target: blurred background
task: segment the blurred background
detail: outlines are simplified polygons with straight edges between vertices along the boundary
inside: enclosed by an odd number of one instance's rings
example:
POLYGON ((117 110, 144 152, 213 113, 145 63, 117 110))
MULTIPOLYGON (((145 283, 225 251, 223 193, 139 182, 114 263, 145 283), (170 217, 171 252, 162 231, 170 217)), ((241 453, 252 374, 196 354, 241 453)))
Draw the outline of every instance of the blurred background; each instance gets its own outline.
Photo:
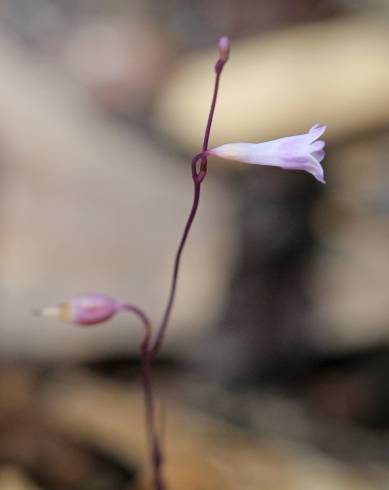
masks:
POLYGON ((200 149, 211 98, 218 37, 228 34, 232 41, 231 57, 223 73, 210 146, 236 141, 260 141, 306 132, 316 121, 327 125, 326 187, 307 174, 211 159, 199 211, 184 257, 171 325, 156 367, 159 398, 165 432, 169 489, 206 490, 306 490, 388 489, 389 480, 389 1, 336 0, 165 0, 2 0, 0 7, 0 303, 0 490, 122 490, 149 488, 143 422, 138 348, 142 332, 136 319, 122 315, 96 329, 81 329, 55 320, 33 317, 34 309, 63 302, 82 292, 98 291, 143 307, 157 325, 167 298, 174 255, 192 200, 190 160, 200 149))

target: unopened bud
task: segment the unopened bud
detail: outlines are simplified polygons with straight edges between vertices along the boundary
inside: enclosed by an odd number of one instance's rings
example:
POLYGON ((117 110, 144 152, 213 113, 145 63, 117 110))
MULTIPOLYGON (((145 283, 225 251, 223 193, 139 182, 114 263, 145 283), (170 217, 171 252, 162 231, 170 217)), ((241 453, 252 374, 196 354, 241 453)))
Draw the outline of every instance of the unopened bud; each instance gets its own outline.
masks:
POLYGON ((229 56, 230 50, 230 41, 228 37, 224 36, 219 39, 218 45, 219 55, 219 59, 225 62, 227 61, 229 56))
POLYGON ((45 307, 38 313, 43 316, 49 316, 54 317, 80 325, 94 325, 105 321, 109 319, 120 309, 120 305, 115 300, 108 296, 101 294, 90 293, 86 294, 83 294, 72 299, 67 303, 54 307, 45 307))

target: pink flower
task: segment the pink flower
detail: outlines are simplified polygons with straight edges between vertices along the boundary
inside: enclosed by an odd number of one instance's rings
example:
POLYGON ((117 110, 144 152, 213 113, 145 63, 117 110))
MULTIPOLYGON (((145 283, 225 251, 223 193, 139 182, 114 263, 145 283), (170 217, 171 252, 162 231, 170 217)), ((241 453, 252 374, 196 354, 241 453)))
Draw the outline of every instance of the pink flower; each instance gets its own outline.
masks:
POLYGON ((51 316, 80 325, 94 325, 105 321, 111 318, 118 310, 122 309, 122 305, 118 303, 110 297, 102 294, 92 293, 80 295, 72 299, 67 303, 54 307, 43 308, 39 313, 44 316, 51 316))
POLYGON ((316 124, 305 134, 287 137, 257 144, 251 143, 235 143, 227 144, 211 149, 207 150, 206 154, 216 156, 227 159, 236 160, 251 164, 278 166, 284 169, 293 170, 303 170, 308 172, 314 176, 319 182, 325 183, 323 168, 320 163, 323 159, 325 155, 324 148, 325 142, 318 139, 322 136, 327 127, 323 125, 316 124))

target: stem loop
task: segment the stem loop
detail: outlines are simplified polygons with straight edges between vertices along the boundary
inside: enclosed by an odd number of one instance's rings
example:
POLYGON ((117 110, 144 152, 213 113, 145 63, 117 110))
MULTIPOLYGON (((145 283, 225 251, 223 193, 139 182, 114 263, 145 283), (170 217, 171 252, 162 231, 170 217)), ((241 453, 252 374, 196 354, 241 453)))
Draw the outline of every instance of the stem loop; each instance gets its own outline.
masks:
POLYGON ((199 206, 201 185, 207 174, 207 153, 209 140, 218 93, 221 72, 228 57, 229 46, 224 46, 229 39, 225 38, 221 51, 219 42, 219 51, 220 57, 216 63, 215 68, 216 75, 214 89, 201 153, 197 154, 192 160, 192 177, 194 186, 192 206, 175 256, 171 284, 167 302, 161 321, 154 338, 151 337, 151 327, 146 316, 138 309, 129 305, 127 309, 138 315, 143 321, 145 328, 145 332, 141 348, 142 353, 143 379, 146 413, 146 422, 148 433, 151 460, 153 468, 153 474, 154 490, 165 490, 162 474, 163 458, 155 422, 154 396, 151 376, 152 372, 152 364, 162 345, 170 317, 175 297, 181 258, 185 245, 199 206), (196 167, 200 159, 200 168, 196 167))

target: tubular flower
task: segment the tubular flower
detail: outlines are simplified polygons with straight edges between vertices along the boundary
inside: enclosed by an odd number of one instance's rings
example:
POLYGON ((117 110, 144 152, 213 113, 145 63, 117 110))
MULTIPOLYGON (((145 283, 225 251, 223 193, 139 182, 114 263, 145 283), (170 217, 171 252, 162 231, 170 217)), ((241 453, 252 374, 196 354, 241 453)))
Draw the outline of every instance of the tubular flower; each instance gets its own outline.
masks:
POLYGON ((111 318, 122 306, 110 297, 102 294, 92 293, 79 295, 68 302, 55 307, 51 307, 43 308, 39 313, 44 316, 51 316, 80 325, 94 325, 105 321, 111 318))
POLYGON ((319 139, 327 129, 325 125, 316 124, 305 134, 281 138, 274 140, 257 144, 251 143, 235 143, 227 144, 211 149, 207 150, 206 155, 212 155, 227 159, 236 160, 251 164, 278 166, 284 169, 293 170, 304 170, 311 174, 321 183, 325 183, 323 168, 320 163, 323 159, 325 155, 324 148, 325 142, 319 139))

